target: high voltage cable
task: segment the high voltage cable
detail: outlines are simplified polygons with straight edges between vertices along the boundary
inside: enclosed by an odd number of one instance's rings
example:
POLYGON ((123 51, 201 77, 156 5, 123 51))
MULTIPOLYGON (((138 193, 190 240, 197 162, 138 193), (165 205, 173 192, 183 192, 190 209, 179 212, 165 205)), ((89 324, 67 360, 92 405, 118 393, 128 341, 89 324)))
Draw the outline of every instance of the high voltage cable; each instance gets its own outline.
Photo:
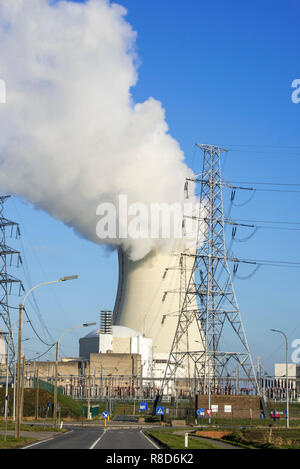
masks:
POLYGON ((300 146, 278 145, 279 146, 273 145, 268 145, 246 144, 220 144, 224 147, 227 147, 228 152, 251 153, 260 154, 279 155, 296 156, 300 156, 300 153, 294 153, 283 151, 271 151, 259 150, 259 148, 266 149, 288 149, 299 150, 300 146), (229 148, 234 147, 236 148, 229 148))
MULTIPOLYGON (((45 335, 52 341, 55 342, 49 330, 42 314, 41 313, 40 309, 35 296, 35 292, 33 292, 28 300, 38 319, 45 335)), ((26 256, 25 254, 25 250, 22 237, 20 236, 19 241, 21 245, 22 258, 24 262, 22 265, 24 275, 29 286, 32 287, 32 283, 29 269, 26 256)), ((21 218, 13 197, 12 200, 14 207, 19 219, 21 220, 21 218)), ((23 222, 22 224, 22 229, 25 229, 23 222)), ((48 344, 42 340, 43 344, 50 345, 48 344)), ((33 329, 32 322, 30 323, 33 329)))
POLYGON ((260 182, 236 181, 230 181, 235 184, 237 183, 240 184, 245 184, 262 185, 270 185, 287 186, 296 186, 300 187, 300 184, 298 183, 287 183, 269 182, 260 182))
POLYGON ((284 189, 278 189, 264 188, 248 187, 238 186, 234 186, 229 183, 225 183, 224 185, 225 189, 226 187, 233 190, 245 190, 257 192, 271 192, 290 193, 300 193, 300 190, 284 189))
POLYGON ((225 223, 234 227, 250 228, 259 229, 271 229, 287 231, 300 231, 300 228, 293 227, 275 226, 269 226, 253 224, 248 224, 238 223, 234 220, 225 219, 224 221, 225 223))
POLYGON ((271 148, 287 148, 292 149, 290 148, 296 149, 300 149, 300 146, 281 145, 270 145, 252 144, 235 144, 223 143, 219 145, 225 146, 229 146, 244 147, 252 147, 271 148))
POLYGON ((275 189, 257 188, 252 188, 248 190, 252 190, 260 192, 270 192, 287 193, 300 193, 300 190, 281 189, 275 189))
POLYGON ((47 354, 56 344, 55 343, 51 345, 47 351, 43 353, 36 357, 32 358, 26 359, 26 361, 36 360, 47 354))
POLYGON ((262 260, 242 259, 234 258, 230 259, 228 258, 229 261, 244 263, 251 264, 256 264, 268 266, 292 267, 296 267, 299 268, 300 266, 300 262, 287 261, 267 260, 262 260))
MULTIPOLYGON (((263 188, 251 187, 235 186, 230 183, 222 183, 223 187, 228 189, 235 190, 243 190, 257 192, 269 192, 288 193, 300 193, 300 190, 292 189, 281 189, 263 188)), ((196 191, 195 196, 199 196, 200 194, 201 193, 197 192, 196 191)), ((197 182, 201 182, 199 179, 197 182)))
MULTIPOLYGON (((42 327, 47 334, 50 339, 54 340, 49 331, 42 315, 38 304, 36 299, 35 292, 33 292, 32 291, 30 299, 29 297, 28 299, 38 318, 42 327)), ((24 274, 27 282, 27 283, 31 289, 32 287, 32 282, 30 274, 26 256, 25 253, 24 245, 21 237, 20 240, 22 256, 22 260, 23 258, 24 262, 22 265, 24 274)))
POLYGON ((261 220, 257 220, 241 219, 236 219, 234 220, 246 222, 252 223, 250 222, 257 223, 262 223, 279 224, 298 225, 300 225, 300 222, 296 222, 282 221, 261 220))
MULTIPOLYGON (((33 331, 39 340, 45 345, 49 346, 53 346, 53 344, 50 344, 44 341, 39 335, 35 329, 27 313, 25 308, 24 307, 24 311, 28 321, 33 331)), ((55 342, 54 343, 55 345, 55 342)))
POLYGON ((254 150, 240 150, 230 149, 229 148, 230 152, 235 152, 252 153, 265 154, 269 154, 273 155, 276 154, 281 155, 296 156, 300 156, 300 154, 298 153, 292 153, 280 152, 276 152, 270 151, 270 152, 254 150))

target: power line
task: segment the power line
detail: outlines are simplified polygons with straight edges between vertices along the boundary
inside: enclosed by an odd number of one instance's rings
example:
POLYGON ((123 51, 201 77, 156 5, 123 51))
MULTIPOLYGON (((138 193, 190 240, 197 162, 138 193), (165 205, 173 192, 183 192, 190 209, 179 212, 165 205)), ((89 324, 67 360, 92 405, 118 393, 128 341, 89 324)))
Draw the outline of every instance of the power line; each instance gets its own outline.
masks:
POLYGON ((237 219, 235 220, 245 222, 252 223, 250 222, 257 223, 261 223, 278 224, 296 225, 300 225, 300 222, 281 221, 275 220, 277 221, 267 220, 257 220, 241 219, 237 219))
POLYGON ((269 260, 249 259, 245 259, 231 258, 230 261, 243 263, 252 264, 258 264, 268 266, 293 267, 300 267, 300 262, 287 261, 269 260))
POLYGON ((232 183, 239 184, 245 184, 262 185, 266 185, 291 186, 295 186, 300 187, 300 184, 298 183, 287 183, 269 182, 255 182, 235 181, 231 181, 232 183))
POLYGON ((47 351, 41 354, 40 355, 33 358, 30 358, 25 361, 32 361, 32 360, 34 361, 40 358, 48 353, 56 344, 54 343, 47 351))
MULTIPOLYGON (((233 226, 233 228, 237 227, 237 226, 245 228, 252 228, 256 231, 259 229, 271 229, 289 231, 300 231, 300 228, 291 227, 279 226, 269 226, 252 224, 238 223, 233 220, 227 219, 223 220, 228 224, 233 226)), ((234 235, 233 233, 233 237, 235 237, 234 235)))
POLYGON ((24 311, 28 321, 33 331, 39 340, 45 345, 49 346, 49 345, 53 346, 53 344, 50 344, 44 341, 39 335, 33 325, 32 322, 29 317, 25 308, 24 307, 24 311))
POLYGON ((300 146, 280 145, 274 145, 250 144, 235 144, 223 143, 219 145, 227 146, 244 147, 271 148, 281 148, 296 149, 300 149, 300 146))

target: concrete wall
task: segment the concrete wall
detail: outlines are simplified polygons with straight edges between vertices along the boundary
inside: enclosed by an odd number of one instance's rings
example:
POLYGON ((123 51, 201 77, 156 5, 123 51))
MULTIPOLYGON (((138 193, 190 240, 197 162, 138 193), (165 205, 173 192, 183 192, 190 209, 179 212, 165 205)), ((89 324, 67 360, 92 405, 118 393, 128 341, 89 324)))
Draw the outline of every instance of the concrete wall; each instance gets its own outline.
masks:
POLYGON ((123 376, 121 375, 131 376, 133 371, 134 375, 139 376, 140 372, 141 364, 141 356, 137 354, 128 354, 109 353, 105 354, 91 354, 89 364, 89 374, 93 376, 95 371, 96 378, 100 376, 101 366, 102 370, 103 376, 123 376))
MULTIPOLYGON (((75 378, 79 378, 83 376, 91 376, 91 380, 95 377, 98 381, 102 372, 102 378, 109 377, 132 376, 132 372, 138 379, 140 375, 141 365, 141 356, 137 354, 127 354, 109 353, 105 354, 91 353, 89 361, 62 361, 58 362, 58 380, 60 384, 73 377, 75 378)), ((54 380, 55 374, 55 362, 36 362, 35 366, 32 361, 26 367, 26 372, 27 376, 34 377, 34 370, 38 370, 40 379, 45 381, 54 380)))
MULTIPOLYGON (((55 362, 36 362, 35 366, 33 362, 32 362, 26 365, 26 371, 27 375, 33 377, 34 375, 34 370, 38 371, 39 375, 39 379, 46 381, 54 380, 55 376, 55 362)), ((58 364, 58 375, 59 381, 61 381, 60 377, 65 376, 70 376, 78 377, 80 374, 80 370, 82 365, 81 362, 75 361, 60 362, 58 364)))

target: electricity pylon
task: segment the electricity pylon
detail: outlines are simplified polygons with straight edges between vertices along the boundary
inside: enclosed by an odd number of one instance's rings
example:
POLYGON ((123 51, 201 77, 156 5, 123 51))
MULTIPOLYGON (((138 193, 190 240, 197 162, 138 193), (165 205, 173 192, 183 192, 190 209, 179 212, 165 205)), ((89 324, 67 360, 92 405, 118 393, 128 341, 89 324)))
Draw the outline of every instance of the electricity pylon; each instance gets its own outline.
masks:
POLYGON ((21 256, 19 251, 7 245, 6 241, 8 237, 13 237, 18 238, 20 235, 19 225, 15 222, 7 219, 4 215, 4 207, 5 203, 10 196, 8 195, 2 195, 0 198, 0 315, 9 335, 3 335, 9 347, 8 353, 10 358, 10 363, 14 360, 15 354, 15 347, 12 332, 12 327, 10 313, 9 296, 14 293, 20 294, 24 289, 21 281, 8 273, 8 267, 18 267, 22 262, 21 256))
MULTIPOLYGON (((187 363, 193 362, 194 370, 194 377, 203 383, 204 392, 214 392, 218 385, 218 379, 227 376, 233 376, 233 370, 241 370, 245 378, 250 380, 256 392, 258 388, 252 360, 235 293, 228 263, 231 259, 227 256, 224 228, 225 223, 223 205, 223 185, 221 171, 221 153, 227 150, 213 145, 196 144, 203 152, 203 164, 202 173, 193 179, 187 180, 197 184, 201 183, 200 196, 200 205, 204 209, 193 215, 197 225, 197 244, 195 248, 181 253, 182 260, 186 256, 193 258, 192 267, 183 273, 187 279, 185 290, 182 298, 176 330, 164 376, 162 387, 162 393, 169 380, 177 377, 179 368, 187 368, 187 363), (191 327, 196 327, 199 334, 199 350, 189 349, 187 338, 191 327)), ((181 267, 186 264, 181 262, 181 267)))

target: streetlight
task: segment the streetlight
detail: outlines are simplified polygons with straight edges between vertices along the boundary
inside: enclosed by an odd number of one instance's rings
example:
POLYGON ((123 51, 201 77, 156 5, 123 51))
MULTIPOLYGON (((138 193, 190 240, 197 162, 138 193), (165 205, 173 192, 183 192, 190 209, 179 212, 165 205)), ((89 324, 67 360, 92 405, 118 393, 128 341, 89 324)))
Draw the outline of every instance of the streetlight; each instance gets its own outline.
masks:
POLYGON ((17 374, 16 405, 17 409, 16 411, 15 434, 15 438, 19 438, 20 436, 21 415, 21 411, 20 406, 21 408, 20 393, 21 386, 20 380, 21 372, 20 374, 21 364, 21 359, 22 337, 22 324, 24 304, 27 297, 32 291, 41 286, 62 282, 78 278, 78 275, 74 275, 70 276, 66 276, 61 278, 57 280, 46 282, 38 284, 30 289, 25 295, 22 302, 19 306, 19 319, 18 342, 18 346, 17 369, 17 374))
POLYGON ((273 329, 271 329, 272 332, 276 332, 281 334, 284 336, 286 344, 286 427, 289 428, 289 399, 288 380, 288 340, 287 335, 283 332, 279 330, 273 329))
POLYGON ((66 333, 79 328, 88 327, 94 325, 96 325, 96 321, 92 323, 85 323, 80 326, 77 326, 66 329, 60 336, 57 342, 56 343, 56 352, 55 373, 55 380, 54 393, 53 414, 53 428, 55 429, 57 425, 57 395, 58 375, 58 360, 59 344, 61 339, 66 333))

